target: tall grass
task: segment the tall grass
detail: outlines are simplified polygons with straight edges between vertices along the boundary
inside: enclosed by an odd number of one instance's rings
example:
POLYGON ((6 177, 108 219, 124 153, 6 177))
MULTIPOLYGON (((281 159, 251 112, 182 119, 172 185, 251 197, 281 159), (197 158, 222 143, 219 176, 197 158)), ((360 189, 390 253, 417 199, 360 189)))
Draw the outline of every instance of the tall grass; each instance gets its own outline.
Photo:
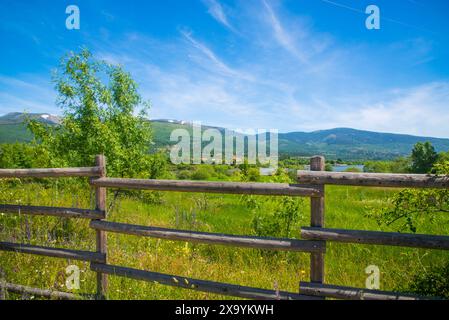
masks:
MULTIPOLYGON (((273 289, 297 292, 299 281, 309 281, 309 255, 305 253, 279 252, 275 253, 252 249, 193 244, 108 233, 108 257, 111 264, 202 279, 273 289)), ((245 235, 254 234, 252 223, 254 212, 246 207, 240 196, 165 192, 153 197, 139 197, 134 194, 121 196, 114 203, 108 217, 110 221, 184 229, 245 235)), ((423 271, 431 265, 441 264, 449 258, 443 251, 392 247, 328 243, 326 257, 326 283, 364 287, 366 278, 365 269, 368 265, 377 265, 381 272, 381 289, 390 290, 408 283, 415 274, 423 271)), ((0 213, 0 240, 88 250, 95 250, 95 232, 88 227, 88 221, 71 219, 4 214, 0 213)), ((8 282, 45 288, 52 288, 65 291, 65 268, 72 263, 81 268, 81 287, 79 292, 95 293, 95 274, 89 270, 89 263, 0 251, 0 266, 4 271, 8 282)), ((353 187, 330 187, 326 187, 326 226, 332 228, 395 231, 392 227, 381 227, 372 219, 365 217, 366 210, 385 205, 388 197, 397 191, 389 189, 353 187)), ((92 194, 86 181, 71 184, 71 179, 61 179, 68 182, 12 182, 1 182, 0 203, 41 205, 89 207, 93 205, 92 194)), ((110 276, 109 298, 117 299, 220 299, 225 297, 216 295, 110 276)), ((442 218, 434 223, 424 222, 418 228, 418 233, 449 234, 447 219, 442 218)), ((308 226, 310 218, 309 202, 306 198, 300 213, 299 225, 308 226)), ((296 228, 291 236, 299 239, 300 229, 296 228)), ((107 197, 112 200, 112 193, 107 197)))

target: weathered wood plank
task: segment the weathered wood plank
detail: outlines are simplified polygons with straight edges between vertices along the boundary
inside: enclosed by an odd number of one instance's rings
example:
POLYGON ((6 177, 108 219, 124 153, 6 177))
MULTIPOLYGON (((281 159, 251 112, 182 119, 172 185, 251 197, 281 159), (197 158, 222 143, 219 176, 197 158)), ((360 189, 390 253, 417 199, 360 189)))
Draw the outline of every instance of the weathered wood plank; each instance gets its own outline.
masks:
POLYGON ((65 292, 57 291, 46 289, 42 289, 36 288, 20 285, 8 283, 3 283, 5 284, 0 284, 0 286, 4 286, 7 291, 19 294, 26 294, 44 297, 49 299, 60 300, 74 300, 85 299, 89 296, 83 296, 65 292))
POLYGON ((79 177, 88 176, 86 177, 99 176, 100 174, 100 167, 78 167, 76 168, 50 168, 28 169, 0 169, 0 178, 43 178, 66 177, 79 177))
MULTIPOLYGON (((322 196, 320 197, 311 198, 311 226, 318 227, 323 227, 324 225, 325 200, 324 196, 325 194, 324 185, 320 185, 316 187, 318 187, 322 196)), ((324 255, 322 251, 317 253, 312 253, 310 259, 310 277, 312 282, 323 283, 324 281, 324 270, 325 266, 324 255)), ((310 169, 313 171, 324 171, 325 167, 325 161, 324 157, 318 156, 311 158, 310 163, 310 169)), ((323 247, 326 244, 323 242, 323 247)))
POLYGON ((284 183, 253 183, 231 182, 192 181, 176 180, 162 180, 140 179, 103 178, 92 180, 91 184, 98 187, 123 188, 128 189, 141 189, 165 191, 188 192, 222 193, 225 194, 244 194, 261 195, 284 196, 294 196, 317 197, 321 195, 319 188, 303 187, 296 185, 291 185, 284 183))
POLYGON ((90 227, 97 230, 126 234, 164 239, 168 240, 183 241, 198 243, 243 247, 272 250, 311 252, 324 252, 325 248, 322 241, 314 241, 278 238, 271 238, 233 235, 190 231, 184 230, 177 230, 164 228, 134 225, 112 222, 94 220, 90 222, 90 227))
POLYGON ((99 219, 105 216, 103 211, 86 209, 57 207, 39 206, 10 205, 6 204, 0 204, 0 212, 5 213, 20 214, 35 215, 54 216, 72 218, 99 219))
POLYGON ((5 277, 5 273, 1 267, 0 268, 0 300, 6 300, 6 290, 5 283, 6 285, 5 277))
POLYGON ((10 251, 20 253, 31 254, 44 256, 61 258, 85 261, 98 262, 104 262, 104 255, 100 253, 87 251, 76 250, 38 246, 31 245, 6 242, 0 242, 0 250, 6 251, 10 251))
POLYGON ((358 230, 332 229, 308 227, 301 227, 301 236, 303 239, 316 240, 326 240, 350 243, 371 244, 380 245, 399 246, 435 249, 449 250, 449 236, 417 234, 406 234, 394 232, 364 231, 358 230))
MULTIPOLYGON (((98 253, 104 256, 104 263, 107 263, 107 233, 101 230, 96 230, 96 249, 98 253)), ((106 200, 107 191, 105 187, 96 186, 95 188, 96 210, 105 212, 104 218, 106 218, 106 200)), ((107 298, 108 282, 107 275, 98 271, 97 276, 97 297, 102 300, 107 298)), ((96 166, 100 168, 100 178, 106 177, 106 160, 104 155, 96 155, 96 166)))
POLYGON ((193 290, 213 293, 228 296, 232 296, 251 299, 272 300, 280 299, 283 300, 315 300, 320 298, 290 292, 270 290, 250 287, 210 281, 195 279, 184 277, 135 269, 125 267, 95 263, 91 263, 91 270, 97 272, 101 272, 117 276, 150 282, 193 290))
POLYGON ((437 299, 433 297, 425 297, 394 292, 375 290, 357 288, 324 284, 305 282, 300 282, 300 293, 307 295, 327 297, 339 299, 358 300, 424 300, 437 299))
POLYGON ((320 184, 362 186, 387 187, 410 188, 449 188, 449 176, 418 174, 398 174, 376 173, 358 173, 344 172, 306 171, 300 170, 298 173, 298 182, 306 184, 320 184))

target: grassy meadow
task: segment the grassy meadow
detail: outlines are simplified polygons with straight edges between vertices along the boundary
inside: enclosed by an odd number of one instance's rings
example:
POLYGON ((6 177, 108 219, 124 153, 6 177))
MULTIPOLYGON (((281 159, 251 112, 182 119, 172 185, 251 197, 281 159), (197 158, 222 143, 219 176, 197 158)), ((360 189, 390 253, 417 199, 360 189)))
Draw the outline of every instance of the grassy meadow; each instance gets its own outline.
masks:
MULTIPOLYGON (((299 281, 309 281, 309 253, 273 252, 250 249, 187 243, 108 233, 108 260, 112 264, 201 279, 272 289, 277 288, 287 291, 297 292, 299 281)), ((156 194, 147 192, 142 195, 122 195, 112 205, 113 193, 111 189, 108 195, 109 221, 203 231, 247 235, 254 234, 252 223, 255 214, 264 214, 271 210, 271 200, 259 195, 253 198, 266 198, 257 213, 246 205, 244 197, 236 195, 202 194, 166 192, 156 194)), ((434 264, 441 264, 448 260, 448 254, 443 251, 379 246, 328 243, 326 257, 326 282, 332 284, 365 287, 365 268, 370 265, 377 265, 381 272, 380 282, 382 290, 392 290, 406 286, 415 274, 422 272, 434 264)), ((0 212, 0 241, 17 242, 95 251, 95 232, 88 227, 89 220, 5 214, 0 212)), ((65 291, 65 268, 72 263, 81 268, 80 293, 95 293, 95 274, 89 270, 89 263, 0 251, 0 265, 8 282, 43 288, 50 288, 65 291)), ((397 191, 393 189, 330 186, 326 188, 326 227, 371 230, 396 231, 393 227, 379 227, 377 222, 364 215, 369 209, 385 205, 387 198, 397 191)), ((20 180, 0 181, 0 203, 61 206, 93 207, 93 195, 86 180, 76 178, 41 182, 20 180)), ((118 277, 110 276, 109 299, 220 299, 226 297, 118 277)), ((417 233, 449 234, 449 225, 446 220, 432 222, 421 221, 417 233)), ((301 201, 299 222, 294 226, 292 236, 299 239, 301 225, 308 226, 310 218, 309 198, 301 201)), ((11 294, 9 298, 22 298, 11 294)))

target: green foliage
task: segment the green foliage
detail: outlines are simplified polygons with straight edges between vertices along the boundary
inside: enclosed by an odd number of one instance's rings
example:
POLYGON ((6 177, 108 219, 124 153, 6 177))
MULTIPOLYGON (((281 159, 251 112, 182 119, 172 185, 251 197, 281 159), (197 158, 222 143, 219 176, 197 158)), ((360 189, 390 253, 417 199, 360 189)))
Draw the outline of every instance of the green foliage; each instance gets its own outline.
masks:
POLYGON ((359 168, 355 167, 349 167, 345 169, 344 172, 354 172, 358 173, 356 172, 361 172, 361 170, 359 168))
POLYGON ((412 163, 411 164, 411 171, 415 173, 429 173, 432 167, 438 159, 438 155, 430 142, 423 143, 419 142, 415 144, 415 145, 412 151, 411 158, 412 163))
POLYGON ((421 295, 439 297, 449 299, 449 262, 444 265, 440 266, 433 266, 428 270, 422 273, 419 273, 414 276, 408 287, 400 290, 411 292, 421 295))
POLYGON ((404 189, 392 198, 387 206, 370 212, 369 215, 375 217, 379 224, 391 225, 395 223, 401 223, 397 229, 400 231, 409 230, 412 232, 416 232, 417 228, 417 222, 420 218, 424 218, 430 222, 434 221, 437 215, 441 213, 449 213, 449 192, 446 190, 441 190, 427 189, 423 190, 409 189, 404 189))
MULTIPOLYGON (((299 220, 301 217, 301 210, 304 206, 304 199, 297 197, 270 197, 272 198, 249 196, 243 196, 242 199, 247 208, 253 213, 254 217, 252 223, 253 232, 258 236, 286 237, 290 237, 294 228, 299 229, 299 220)), ((291 179, 284 169, 279 168, 276 173, 269 182, 286 183, 291 183, 291 179)))
MULTIPOLYGON (((300 210, 303 206, 303 198, 283 197, 277 203, 274 211, 270 214, 259 214, 254 217, 252 224, 254 232, 257 236, 290 237, 293 227, 299 227, 298 223, 300 216, 300 210)), ((249 207, 256 209, 260 209, 260 204, 254 202, 254 200, 249 203, 249 207)))
POLYGON ((54 128, 34 120, 29 120, 29 127, 35 137, 35 142, 39 143, 50 152, 57 165, 84 166, 92 165, 96 154, 105 154, 107 158, 107 169, 111 176, 134 177, 147 173, 149 164, 148 157, 151 135, 149 123, 144 117, 148 108, 141 98, 137 91, 137 86, 132 77, 120 67, 108 64, 94 59, 88 50, 83 50, 77 54, 71 53, 61 61, 61 66, 54 76, 54 81, 59 94, 57 102, 64 112, 62 123, 54 128), (143 109, 138 116, 133 115, 141 105, 143 109))
POLYGON ((247 179, 252 182, 256 182, 260 180, 260 169, 258 168, 250 168, 248 171, 247 179))
POLYGON ((250 166, 247 159, 245 158, 243 163, 239 165, 238 166, 239 170, 243 177, 248 177, 250 166))
MULTIPOLYGON (((379 225, 391 225, 395 223, 399 223, 398 231, 407 230, 416 233, 418 221, 425 219, 430 222, 434 221, 437 215, 444 213, 449 213, 449 190, 445 189, 404 189, 392 197, 389 201, 388 205, 381 208, 371 210, 367 215, 376 218, 379 225)), ((439 174, 445 175, 449 175, 449 162, 435 164, 433 171, 439 174)))
POLYGON ((445 161, 438 163, 437 162, 434 166, 434 172, 439 175, 449 175, 449 160, 445 160, 445 161))
POLYGON ((47 149, 40 145, 33 145, 21 143, 15 143, 13 144, 4 144, 0 145, 0 168, 23 168, 44 167, 48 167, 51 162, 51 156, 47 149))
POLYGON ((260 170, 258 166, 256 165, 251 165, 249 164, 247 159, 245 157, 244 163, 238 165, 240 172, 241 181, 248 181, 255 182, 260 180, 260 170))
POLYGON ((213 176, 215 172, 214 171, 213 166, 209 165, 201 165, 196 168, 196 170, 192 173, 191 178, 194 180, 206 180, 210 179, 213 176))
POLYGON ((368 161, 364 163, 364 172, 389 173, 404 173, 409 172, 410 163, 410 159, 402 157, 391 161, 368 161))
POLYGON ((182 171, 178 171, 177 176, 178 179, 183 180, 187 180, 191 179, 191 172, 188 170, 180 170, 182 171))
POLYGON ((157 152, 149 157, 148 170, 148 178, 151 179, 156 179, 161 178, 167 173, 168 165, 168 159, 167 154, 166 154, 162 152, 157 152))
POLYGON ((274 176, 272 177, 271 178, 269 182, 282 183, 292 183, 297 180, 296 175, 294 173, 292 178, 287 171, 281 168, 278 168, 274 176))
POLYGON ((289 155, 280 154, 279 159, 278 166, 281 168, 288 168, 293 169, 300 170, 304 169, 304 165, 308 165, 310 161, 308 158, 293 157, 287 156, 289 155))

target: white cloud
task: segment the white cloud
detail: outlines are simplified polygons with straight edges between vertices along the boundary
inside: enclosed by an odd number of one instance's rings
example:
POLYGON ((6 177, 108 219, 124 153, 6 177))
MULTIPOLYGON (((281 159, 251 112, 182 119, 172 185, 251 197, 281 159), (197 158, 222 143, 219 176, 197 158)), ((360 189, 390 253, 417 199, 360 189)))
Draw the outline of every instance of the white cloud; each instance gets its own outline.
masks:
POLYGON ((305 54, 299 50, 298 50, 292 37, 284 28, 281 23, 279 19, 270 5, 264 0, 261 0, 267 12, 267 22, 271 27, 275 36, 275 37, 279 44, 292 54, 298 58, 303 63, 307 61, 305 54))
POLYGON ((228 75, 243 77, 247 77, 238 71, 233 69, 226 65, 223 61, 219 59, 216 55, 209 47, 193 38, 192 33, 184 30, 180 33, 197 49, 214 64, 216 70, 217 70, 228 75))
POLYGON ((222 6, 219 2, 218 0, 203 0, 208 9, 209 14, 215 19, 222 24, 228 28, 233 31, 235 31, 234 27, 230 24, 222 6))
POLYGON ((432 82, 415 87, 396 91, 390 99, 380 101, 373 105, 365 106, 355 110, 350 117, 349 123, 357 127, 379 131, 385 131, 430 136, 449 137, 449 82, 432 82))
POLYGON ((440 137, 449 137, 449 108, 448 104, 449 98, 449 82, 432 82, 413 87, 376 92, 376 95, 347 95, 341 99, 316 100, 309 104, 302 105, 298 102, 289 102, 287 114, 297 114, 296 122, 301 123, 301 127, 306 131, 340 127, 347 127, 365 130, 440 137))

